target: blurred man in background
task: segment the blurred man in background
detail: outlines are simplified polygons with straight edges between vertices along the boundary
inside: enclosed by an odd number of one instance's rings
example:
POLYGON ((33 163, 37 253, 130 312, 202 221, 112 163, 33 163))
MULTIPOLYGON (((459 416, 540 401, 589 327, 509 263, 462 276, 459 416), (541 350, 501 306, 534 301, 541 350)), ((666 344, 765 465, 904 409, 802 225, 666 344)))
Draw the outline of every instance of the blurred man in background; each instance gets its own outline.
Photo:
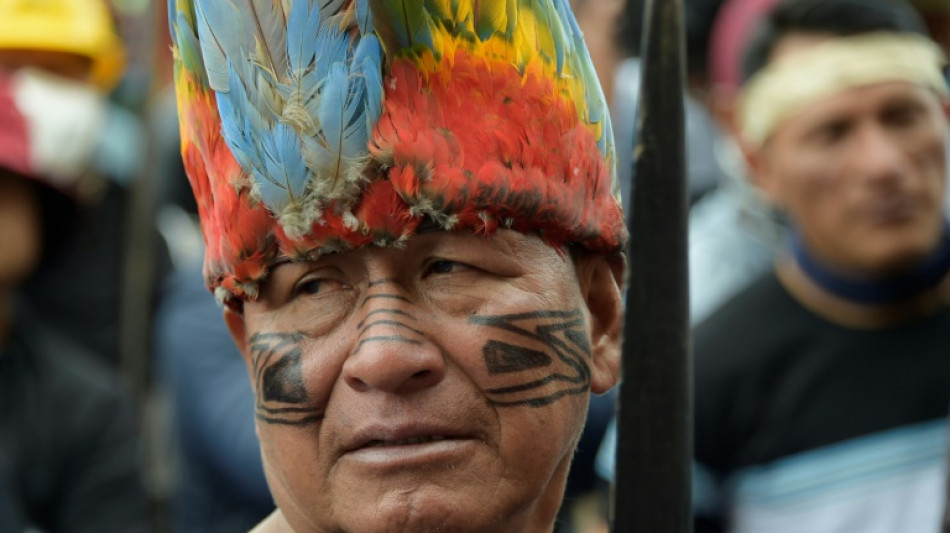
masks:
POLYGON ((787 252, 777 259, 774 270, 711 316, 695 332, 696 387, 697 531, 770 532, 884 532, 933 531, 938 527, 943 498, 946 409, 950 396, 950 360, 946 356, 950 316, 947 274, 950 269, 950 241, 944 216, 947 84, 941 71, 944 58, 909 5, 889 0, 791 0, 778 6, 747 48, 738 127, 753 180, 771 204, 786 215, 794 235, 787 252))
MULTIPOLYGON (((129 226, 129 184, 137 177, 143 157, 141 125, 136 117, 110 101, 108 96, 124 75, 126 54, 107 0, 53 0, 41 2, 14 0, 0 0, 0 70, 10 72, 23 70, 44 72, 69 83, 68 99, 52 98, 45 105, 71 115, 71 131, 62 133, 71 142, 43 144, 35 150, 63 152, 73 157, 69 164, 78 175, 75 189, 78 212, 75 237, 61 253, 62 260, 46 263, 23 289, 23 301, 33 307, 37 313, 113 367, 124 357, 144 358, 147 354, 120 354, 120 330, 122 323, 120 299, 124 281, 123 260, 129 226)), ((167 251, 159 248, 154 255, 154 272, 167 271, 167 251)), ((144 301, 140 304, 146 308, 152 302, 144 301)))
POLYGON ((24 283, 46 263, 62 259, 59 255, 73 233, 77 210, 75 196, 81 174, 82 138, 72 137, 83 129, 81 109, 63 113, 62 105, 82 106, 74 97, 75 83, 40 71, 20 70, 14 74, 0 73, 0 414, 0 527, 0 531, 134 532, 147 530, 147 508, 139 471, 140 450, 129 397, 120 390, 113 371, 96 354, 92 354, 35 313, 19 296, 24 283))

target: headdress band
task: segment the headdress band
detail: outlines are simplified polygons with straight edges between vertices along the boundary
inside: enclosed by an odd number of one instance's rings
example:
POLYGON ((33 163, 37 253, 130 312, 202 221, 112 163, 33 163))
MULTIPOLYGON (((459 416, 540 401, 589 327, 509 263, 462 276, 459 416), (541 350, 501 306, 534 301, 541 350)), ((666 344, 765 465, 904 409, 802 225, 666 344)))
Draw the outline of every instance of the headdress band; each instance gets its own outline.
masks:
POLYGON ((880 32, 864 35, 836 38, 778 60, 758 73, 746 86, 740 96, 740 126, 743 139, 755 147, 762 146, 780 123, 815 101, 846 89, 889 81, 905 81, 932 89, 942 96, 950 95, 946 81, 941 71, 944 61, 944 54, 934 43, 923 37, 880 32))

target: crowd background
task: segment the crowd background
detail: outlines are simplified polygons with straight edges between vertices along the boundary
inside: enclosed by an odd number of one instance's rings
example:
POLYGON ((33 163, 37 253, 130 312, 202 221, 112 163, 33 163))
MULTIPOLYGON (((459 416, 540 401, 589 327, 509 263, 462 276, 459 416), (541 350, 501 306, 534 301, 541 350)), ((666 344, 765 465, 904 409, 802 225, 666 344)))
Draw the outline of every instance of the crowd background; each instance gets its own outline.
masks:
MULTIPOLYGON (((202 242, 194 204, 179 156, 166 3, 147 0, 113 0, 107 3, 126 57, 120 81, 105 95, 107 111, 89 171, 98 177, 82 196, 68 243, 17 288, 18 311, 35 314, 42 323, 94 356, 119 389, 136 431, 138 484, 148 502, 147 529, 160 532, 180 531, 225 532, 247 530, 273 509, 263 476, 253 424, 253 398, 245 367, 225 328, 217 305, 202 284, 202 242)), ((697 324, 766 270, 783 237, 783 223, 748 183, 747 173, 732 136, 734 99, 741 83, 739 55, 756 23, 777 0, 685 0, 688 84, 687 111, 692 321, 697 324)), ((571 0, 611 107, 625 202, 629 204, 640 68, 638 58, 643 0, 571 0)), ((603 531, 607 511, 610 447, 594 462, 614 409, 615 394, 592 401, 591 416, 575 461, 559 532, 603 531)), ((914 1, 933 38, 950 51, 950 0, 914 1)), ((25 67, 1 53, 4 48, 21 49, 23 44, 5 44, 0 35, 0 70, 13 71, 25 67)), ((29 0, 0 0, 0 24, 19 8, 29 0)), ((56 0, 80 10, 96 0, 56 0)), ((101 410, 91 416, 113 419, 117 411, 101 410)), ((0 520, 4 519, 3 482, 0 478, 0 520)), ((1 406, 16 408, 16 398, 1 406)), ((52 504, 40 512, 56 513, 52 504)), ((26 67, 43 70, 40 62, 26 67)))

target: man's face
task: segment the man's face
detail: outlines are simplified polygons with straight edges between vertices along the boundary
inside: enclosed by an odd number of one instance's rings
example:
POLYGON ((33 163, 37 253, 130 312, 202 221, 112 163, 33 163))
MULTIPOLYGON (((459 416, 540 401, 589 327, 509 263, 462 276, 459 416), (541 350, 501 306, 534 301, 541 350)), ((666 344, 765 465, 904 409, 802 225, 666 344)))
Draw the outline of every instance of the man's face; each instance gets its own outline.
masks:
POLYGON ((812 104, 779 126, 770 139, 751 159, 756 179, 772 202, 786 212, 812 252, 831 266, 868 275, 884 275, 911 265, 937 246, 942 230, 946 161, 944 145, 946 119, 941 101, 932 91, 906 82, 887 82, 842 91, 812 104))
POLYGON ((0 291, 19 282, 33 270, 40 258, 42 237, 41 230, 40 209, 34 189, 24 178, 7 175, 0 169, 0 291))
POLYGON ((243 316, 228 313, 227 320, 247 360, 257 396, 257 423, 267 478, 280 510, 298 533, 317 531, 549 531, 561 500, 565 478, 585 417, 589 391, 606 392, 617 380, 620 315, 619 269, 600 256, 581 256, 576 262, 531 236, 504 230, 490 239, 472 234, 431 233, 412 238, 403 250, 368 247, 306 263, 286 263, 273 270, 258 301, 246 303, 243 316))

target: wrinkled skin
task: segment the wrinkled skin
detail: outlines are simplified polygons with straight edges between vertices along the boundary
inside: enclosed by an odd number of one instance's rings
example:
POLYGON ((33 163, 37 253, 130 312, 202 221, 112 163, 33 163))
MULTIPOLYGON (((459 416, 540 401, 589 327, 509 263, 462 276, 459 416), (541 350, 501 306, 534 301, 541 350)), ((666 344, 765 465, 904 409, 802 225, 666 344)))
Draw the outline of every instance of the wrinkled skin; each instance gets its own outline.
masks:
POLYGON ((559 253, 535 237, 502 230, 490 238, 467 233, 431 233, 412 238, 404 249, 365 248, 306 263, 286 263, 273 270, 257 302, 246 302, 243 315, 227 310, 226 320, 247 361, 258 398, 258 430, 269 484, 282 514, 278 522, 297 532, 550 531, 560 505, 570 461, 583 425, 590 392, 603 393, 617 382, 619 365, 621 259, 596 255, 559 253), (574 382, 544 379, 556 374, 579 378, 574 382), (528 338, 547 329, 558 332, 551 337, 528 338), (568 365, 560 355, 577 354, 568 365), (525 392, 518 385, 542 384, 525 392), (525 348, 505 352, 514 344, 525 348))

